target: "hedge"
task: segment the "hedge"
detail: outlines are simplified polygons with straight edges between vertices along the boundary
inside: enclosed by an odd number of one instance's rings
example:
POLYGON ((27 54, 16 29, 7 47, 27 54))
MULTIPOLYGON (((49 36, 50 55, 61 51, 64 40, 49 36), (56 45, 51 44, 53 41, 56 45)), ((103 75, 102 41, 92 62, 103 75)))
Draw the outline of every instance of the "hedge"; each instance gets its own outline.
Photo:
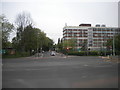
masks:
POLYGON ((6 53, 8 54, 2 54, 2 58, 12 58, 25 57, 30 56, 30 53, 28 52, 16 52, 15 54, 11 54, 13 55, 6 53))
POLYGON ((109 51, 105 52, 101 51, 103 52, 99 51, 79 51, 81 52, 75 51, 72 51, 68 52, 68 55, 72 55, 81 56, 88 56, 86 55, 91 56, 97 56, 102 55, 100 56, 109 55, 112 53, 109 51))

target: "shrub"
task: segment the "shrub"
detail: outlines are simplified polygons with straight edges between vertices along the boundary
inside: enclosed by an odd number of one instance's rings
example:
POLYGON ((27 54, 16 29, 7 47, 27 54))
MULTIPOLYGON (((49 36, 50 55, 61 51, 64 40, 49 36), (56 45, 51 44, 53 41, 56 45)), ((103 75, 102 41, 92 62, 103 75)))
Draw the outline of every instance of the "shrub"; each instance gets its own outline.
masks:
POLYGON ((89 50, 88 55, 96 56, 99 55, 99 52, 97 51, 90 51, 89 50))
POLYGON ((83 51, 79 52, 75 51, 70 51, 72 52, 68 52, 68 55, 73 55, 82 56, 87 55, 87 52, 83 51))
POLYGON ((23 57, 30 56, 30 53, 28 52, 22 52, 19 54, 23 57))
POLYGON ((76 51, 72 51, 67 53, 69 54, 67 55, 71 55, 84 56, 88 56, 86 55, 91 56, 98 56, 99 54, 99 52, 97 51, 79 51, 81 52, 76 51))

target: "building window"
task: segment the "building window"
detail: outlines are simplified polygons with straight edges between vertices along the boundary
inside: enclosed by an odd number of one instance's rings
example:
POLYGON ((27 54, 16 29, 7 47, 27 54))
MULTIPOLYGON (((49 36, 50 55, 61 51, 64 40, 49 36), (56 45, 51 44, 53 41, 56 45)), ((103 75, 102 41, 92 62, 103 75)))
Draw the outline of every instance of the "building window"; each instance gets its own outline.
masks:
POLYGON ((92 46, 92 44, 89 44, 89 46, 92 46))
POLYGON ((74 34, 74 38, 75 37, 78 35, 74 34))
POLYGON ((80 43, 79 46, 80 46, 84 45, 80 43))

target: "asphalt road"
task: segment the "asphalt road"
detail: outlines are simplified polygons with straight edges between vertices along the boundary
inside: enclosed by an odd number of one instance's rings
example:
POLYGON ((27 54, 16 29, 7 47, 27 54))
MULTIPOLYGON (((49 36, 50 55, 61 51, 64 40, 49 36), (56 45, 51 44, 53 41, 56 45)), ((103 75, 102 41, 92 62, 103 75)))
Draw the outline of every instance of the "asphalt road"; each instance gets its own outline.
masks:
POLYGON ((118 88, 118 64, 116 63, 106 62, 105 63, 103 59, 97 56, 71 56, 65 57, 64 55, 58 54, 56 56, 52 56, 48 55, 50 54, 49 52, 45 52, 42 56, 40 54, 38 58, 37 55, 30 57, 21 58, 13 59, 3 59, 2 74, 2 84, 3 88, 118 88))

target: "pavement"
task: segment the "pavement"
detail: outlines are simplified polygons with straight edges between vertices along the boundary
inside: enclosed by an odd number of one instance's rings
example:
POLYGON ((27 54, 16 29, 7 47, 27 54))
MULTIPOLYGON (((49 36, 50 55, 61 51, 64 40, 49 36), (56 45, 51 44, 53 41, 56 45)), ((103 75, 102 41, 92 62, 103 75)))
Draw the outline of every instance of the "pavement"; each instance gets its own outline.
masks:
POLYGON ((40 54, 39 57, 35 55, 30 57, 21 58, 11 59, 3 59, 2 62, 3 63, 2 70, 2 87, 5 88, 118 88, 118 63, 112 62, 105 62, 104 59, 97 56, 68 56, 66 57, 65 55, 57 53, 56 56, 50 56, 50 52, 44 52, 42 56, 40 54))
POLYGON ((105 62, 109 62, 120 63, 120 56, 100 56, 100 58, 103 58, 105 62))

